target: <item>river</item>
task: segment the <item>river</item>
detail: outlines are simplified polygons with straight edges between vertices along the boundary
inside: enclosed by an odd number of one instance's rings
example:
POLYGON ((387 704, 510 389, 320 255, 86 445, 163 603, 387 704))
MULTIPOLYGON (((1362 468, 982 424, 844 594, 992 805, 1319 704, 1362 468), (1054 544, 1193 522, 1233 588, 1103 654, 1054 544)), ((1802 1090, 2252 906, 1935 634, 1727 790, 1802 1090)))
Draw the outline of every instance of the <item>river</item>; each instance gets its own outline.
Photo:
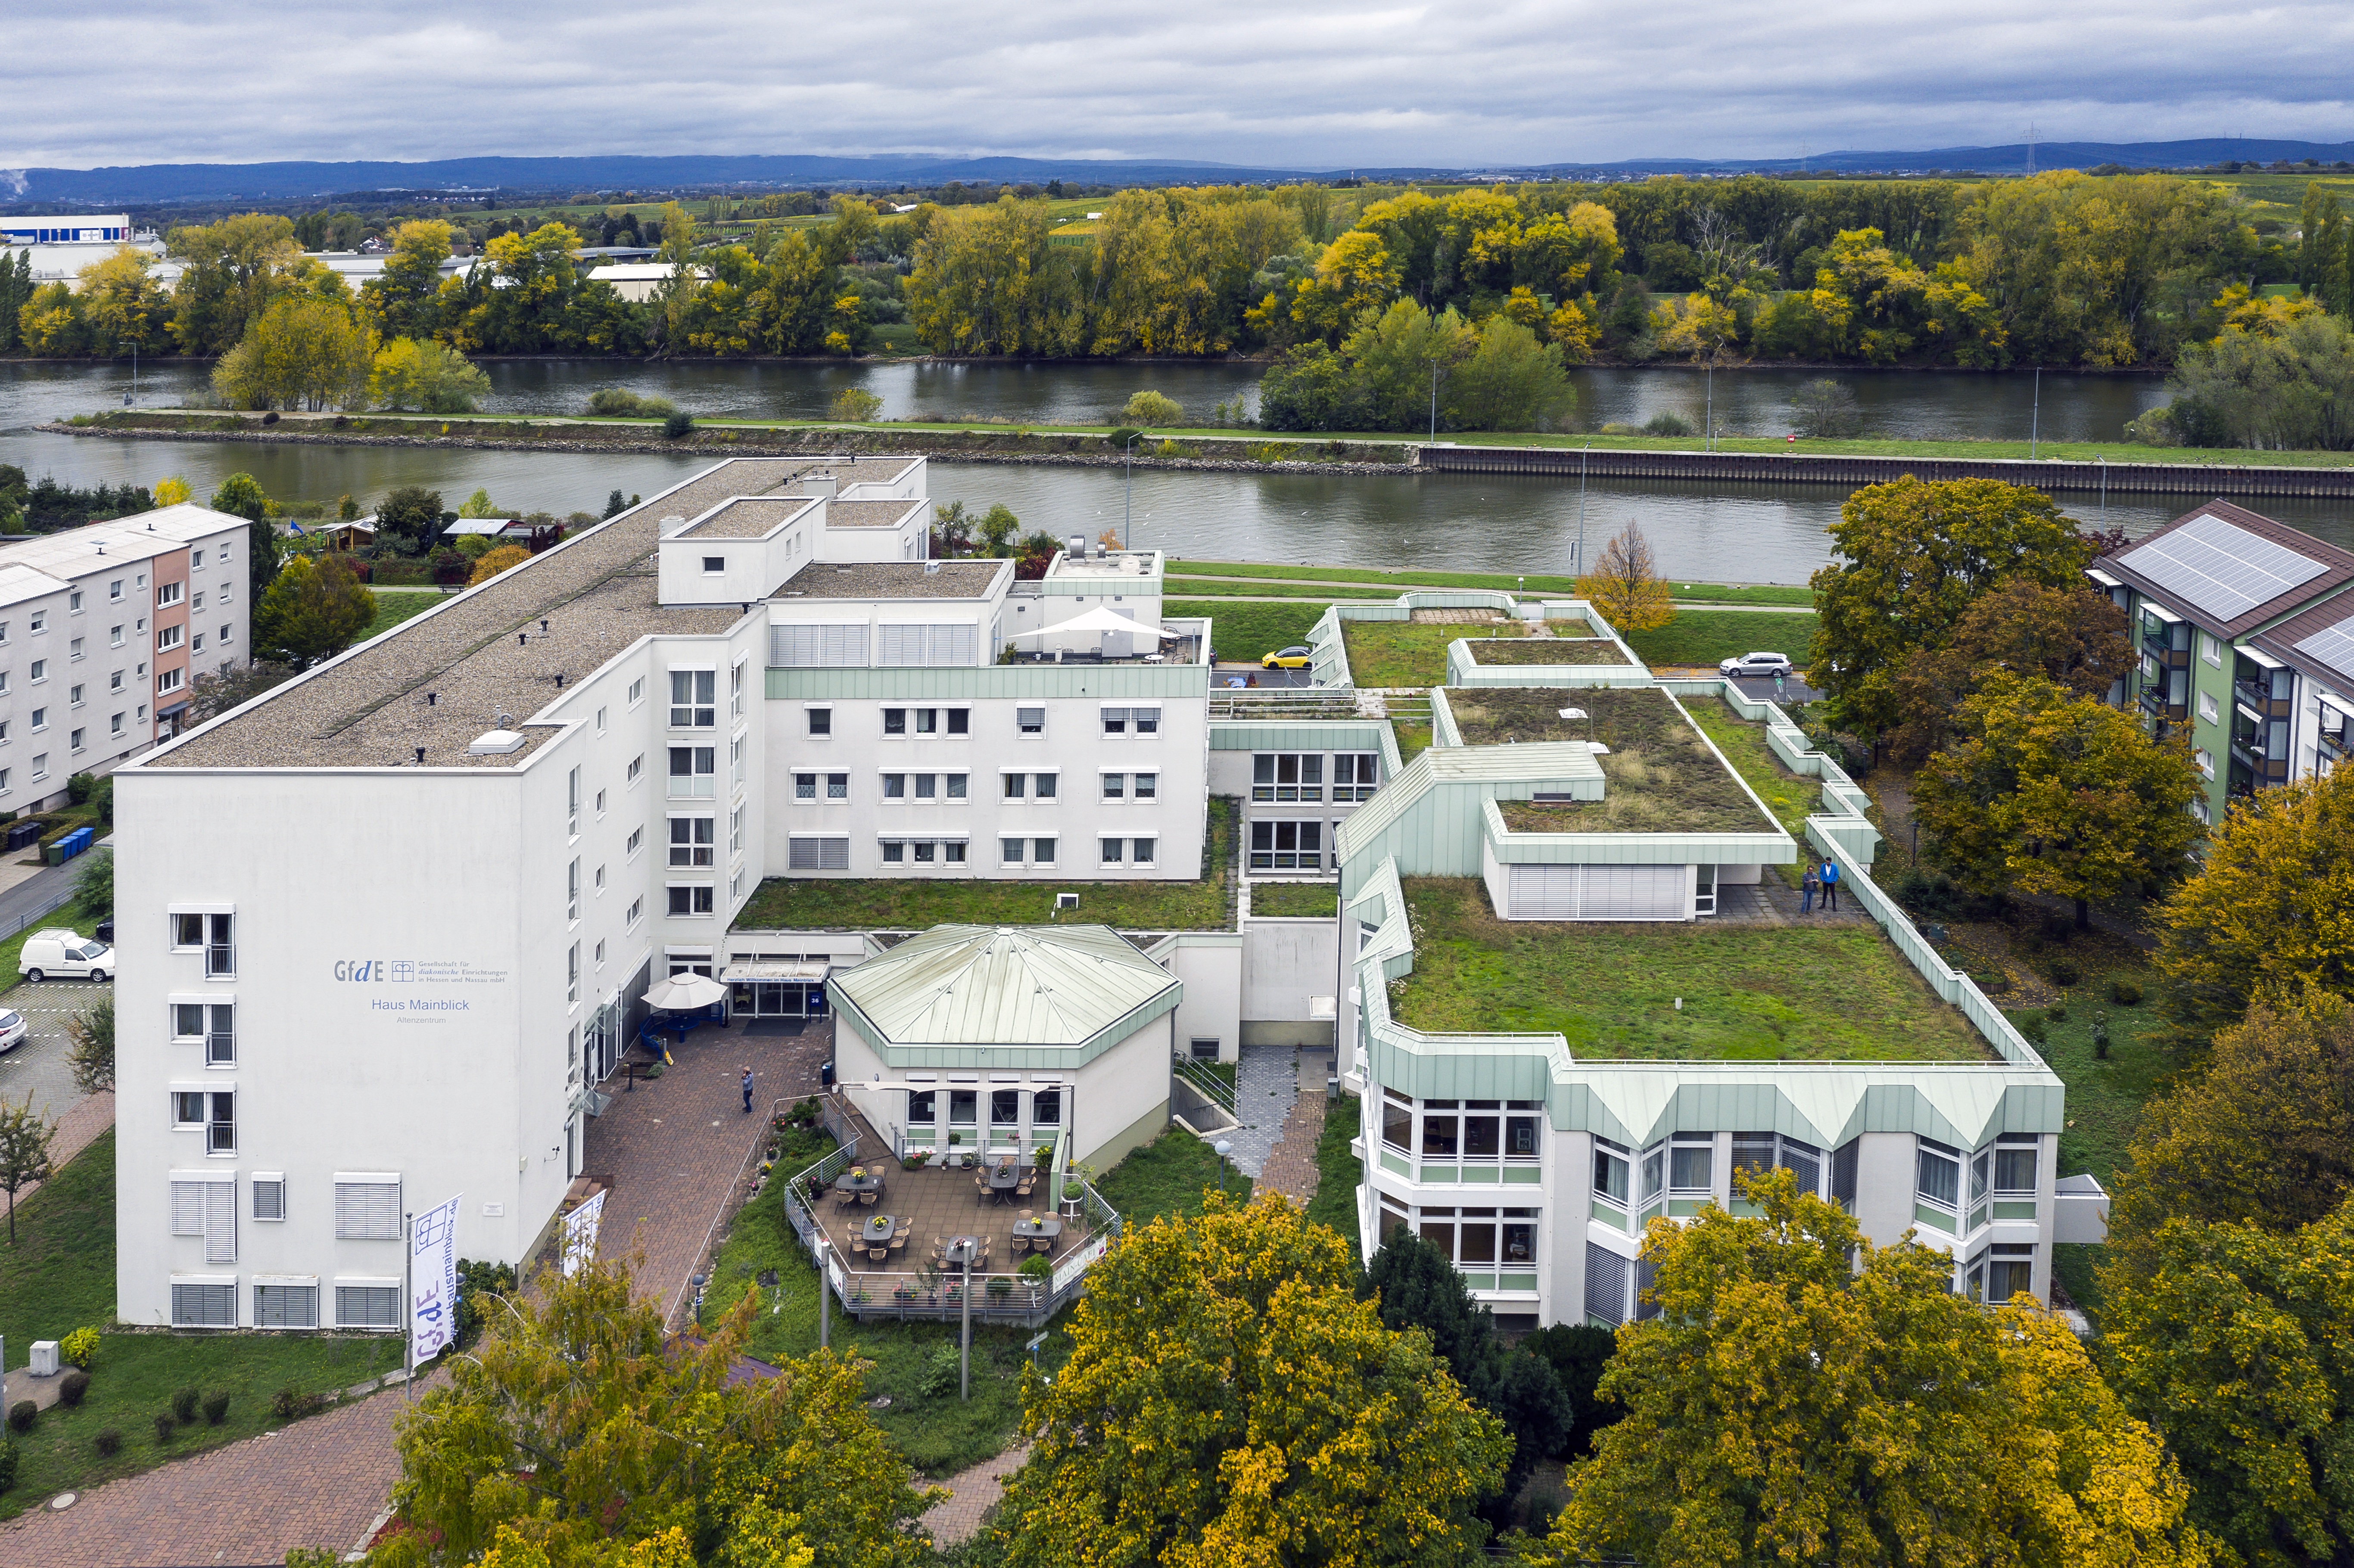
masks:
MULTIPOLYGON (((1564 572, 1575 566, 1581 500, 1575 483, 1491 476, 1137 471, 1130 498, 1119 470, 935 462, 934 499, 1010 506, 1030 528, 1093 534, 1128 519, 1132 544, 1197 556, 1460 570, 1564 572)), ((610 490, 651 494, 708 464, 710 458, 100 440, 39 433, 35 423, 120 402, 131 381, 127 366, 16 364, 0 366, 0 461, 79 486, 185 476, 201 498, 228 473, 249 471, 270 495, 311 501, 351 493, 365 504, 397 484, 429 484, 453 505, 478 486, 512 510, 600 511, 610 490)), ((1138 387, 1155 387, 1199 415, 1247 391, 1262 367, 1242 365, 631 364, 489 362, 493 411, 574 412, 595 386, 623 384, 708 414, 816 415, 843 385, 863 384, 885 398, 885 413, 975 414, 1041 423, 1099 418, 1138 387)), ((1823 562, 1842 493, 1830 487, 1596 482, 1584 500, 1586 549, 1630 521, 1641 524, 1666 574, 1696 580, 1797 583, 1823 562)), ((1867 429, 1914 436, 2024 434, 2029 377, 1842 372, 1867 411, 1867 429)), ((2155 379, 2046 375, 2041 429, 2055 440, 2105 435, 2164 394, 2155 379)), ((1703 379, 1694 372, 1585 369, 1576 375, 1596 418, 1639 420, 1664 407, 1697 416, 1703 379)), ((1771 415, 1811 373, 1748 369, 1715 376, 1720 424, 1741 431, 1774 429, 1771 415)), ((2275 500, 2264 509, 2284 522, 2354 548, 2354 523, 2330 502, 2275 500)), ((142 404, 176 405, 204 388, 207 367, 176 364, 140 373, 142 404)), ((2111 496, 2107 520, 2143 533, 2180 512, 2173 498, 2111 496)), ((2098 503, 2072 496, 2071 514, 2098 522, 2098 503)))

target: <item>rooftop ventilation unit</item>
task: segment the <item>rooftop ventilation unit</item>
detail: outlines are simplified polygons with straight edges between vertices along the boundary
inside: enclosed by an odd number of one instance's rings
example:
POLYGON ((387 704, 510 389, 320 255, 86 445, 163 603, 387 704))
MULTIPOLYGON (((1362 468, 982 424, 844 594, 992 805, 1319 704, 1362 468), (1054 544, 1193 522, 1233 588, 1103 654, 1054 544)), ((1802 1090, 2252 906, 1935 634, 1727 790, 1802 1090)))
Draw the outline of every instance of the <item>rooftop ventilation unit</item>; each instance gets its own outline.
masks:
POLYGON ((486 732, 469 743, 468 753, 476 756, 498 756, 510 755, 522 749, 525 744, 525 736, 515 731, 501 728, 486 732))
POLYGON ((688 521, 685 516, 679 514, 670 514, 662 518, 658 526, 659 536, 663 538, 674 537, 684 530, 688 521))
POLYGON ((1084 535, 1072 535, 1068 540, 1068 555, 1074 560, 1085 559, 1087 542, 1084 535))

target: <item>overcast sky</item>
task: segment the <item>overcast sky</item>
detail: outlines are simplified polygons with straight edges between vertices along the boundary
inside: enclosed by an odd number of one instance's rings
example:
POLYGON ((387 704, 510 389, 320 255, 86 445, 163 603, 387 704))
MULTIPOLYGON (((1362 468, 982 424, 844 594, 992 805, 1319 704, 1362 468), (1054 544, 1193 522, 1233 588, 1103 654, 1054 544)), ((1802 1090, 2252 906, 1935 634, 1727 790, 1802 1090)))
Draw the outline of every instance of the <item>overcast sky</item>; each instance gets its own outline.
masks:
POLYGON ((2206 0, 1925 0, 1786 5, 1522 0, 1449 5, 1198 0, 1140 8, 1090 0, 927 0, 764 8, 733 0, 527 0, 507 5, 365 0, 290 7, 215 0, 13 0, 0 57, 0 166, 584 154, 913 152, 1188 158, 1285 165, 1531 163, 1646 156, 1775 157, 1812 151, 2009 143, 2026 138, 2129 141, 2223 135, 2354 139, 2354 5, 2296 3, 2242 10, 2206 0))

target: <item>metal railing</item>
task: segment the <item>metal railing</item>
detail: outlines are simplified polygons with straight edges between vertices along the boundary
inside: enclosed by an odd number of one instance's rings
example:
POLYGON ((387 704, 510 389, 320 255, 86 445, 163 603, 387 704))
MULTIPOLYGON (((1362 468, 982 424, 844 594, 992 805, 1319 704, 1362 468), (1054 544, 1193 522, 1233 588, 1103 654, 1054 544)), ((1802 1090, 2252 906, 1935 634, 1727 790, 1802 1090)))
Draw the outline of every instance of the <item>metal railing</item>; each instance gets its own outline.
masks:
POLYGON ((1184 1058, 1172 1059, 1172 1074, 1191 1087, 1231 1115, 1237 1113, 1237 1089, 1202 1064, 1184 1058))
POLYGON ((37 907, 20 915, 7 934, 13 936, 48 916, 75 898, 75 887, 69 883, 51 895, 37 907))

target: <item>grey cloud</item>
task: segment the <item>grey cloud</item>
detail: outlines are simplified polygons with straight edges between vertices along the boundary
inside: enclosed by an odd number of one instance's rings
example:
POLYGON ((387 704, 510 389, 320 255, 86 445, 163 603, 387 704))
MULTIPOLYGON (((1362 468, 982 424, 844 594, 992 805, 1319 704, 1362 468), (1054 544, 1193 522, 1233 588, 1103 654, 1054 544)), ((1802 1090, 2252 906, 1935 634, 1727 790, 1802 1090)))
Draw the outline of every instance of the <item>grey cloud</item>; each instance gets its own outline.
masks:
POLYGON ((1197 1, 1140 16, 1076 3, 753 8, 733 4, 341 5, 289 10, 226 4, 66 5, 12 6, 10 63, 1 68, 0 166, 597 153, 917 153, 1191 158, 1294 165, 1518 163, 1641 156, 1782 156, 1810 149, 1928 147, 2043 138, 2128 141, 2241 133, 2338 140, 2354 134, 2342 64, 2354 42, 2354 11, 2308 3, 2242 12, 2168 0, 2052 6, 2048 0, 1933 1, 1903 8, 1839 0, 1799 10, 1699 3, 1640 5, 1532 0, 1475 7, 1197 1))

